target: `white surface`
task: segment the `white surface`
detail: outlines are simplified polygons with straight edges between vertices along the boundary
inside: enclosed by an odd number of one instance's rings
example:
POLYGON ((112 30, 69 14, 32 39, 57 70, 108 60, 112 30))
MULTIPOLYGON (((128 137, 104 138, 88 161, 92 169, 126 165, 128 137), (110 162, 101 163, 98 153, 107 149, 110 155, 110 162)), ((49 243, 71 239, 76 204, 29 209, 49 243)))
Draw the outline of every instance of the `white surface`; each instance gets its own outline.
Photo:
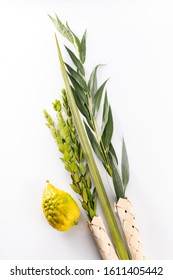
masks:
MULTIPOLYGON (((173 167, 173 96, 173 85, 172 81, 173 73, 173 41, 172 37, 173 23, 171 1, 160 1, 156 0, 144 1, 88 1, 60 1, 56 0, 20 1, 0 0, 0 93, 1 97, 0 108, 0 125, 1 129, 0 148, 0 179, 1 183, 0 192, 0 259, 99 259, 98 252, 87 227, 83 211, 78 226, 68 232, 61 233, 49 227, 42 213, 41 206, 42 193, 47 178, 58 187, 62 187, 73 194, 69 187, 70 179, 59 159, 59 154, 52 138, 45 124, 42 112, 44 108, 52 112, 51 103, 57 97, 63 84, 59 70, 54 38, 54 28, 47 15, 56 12, 63 21, 68 21, 73 29, 80 36, 87 27, 88 32, 87 41, 87 66, 89 72, 97 63, 108 63, 100 72, 100 80, 110 77, 108 85, 108 95, 113 111, 115 127, 114 142, 119 150, 121 137, 124 133, 130 164, 131 176, 127 193, 134 205, 141 230, 143 242, 149 259, 173 259, 173 205, 172 201, 173 187, 172 179, 173 167)), ((109 189, 109 194, 112 200, 112 193, 109 189)))

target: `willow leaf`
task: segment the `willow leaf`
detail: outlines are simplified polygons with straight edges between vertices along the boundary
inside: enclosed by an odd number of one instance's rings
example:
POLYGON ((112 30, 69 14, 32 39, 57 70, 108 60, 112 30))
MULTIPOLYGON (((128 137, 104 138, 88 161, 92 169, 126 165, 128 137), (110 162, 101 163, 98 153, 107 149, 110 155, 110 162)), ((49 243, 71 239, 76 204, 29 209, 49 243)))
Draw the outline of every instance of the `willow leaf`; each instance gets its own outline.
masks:
POLYGON ((74 39, 72 34, 70 30, 68 29, 67 28, 60 20, 56 14, 55 17, 56 15, 56 19, 49 15, 50 20, 51 19, 59 33, 61 33, 62 37, 63 36, 69 41, 73 44, 74 43, 74 39))
POLYGON ((81 100, 82 98, 83 103, 87 104, 88 102, 88 100, 84 91, 78 83, 73 77, 74 76, 70 75, 67 71, 68 75, 68 77, 69 77, 72 84, 76 93, 81 100))
POLYGON ((76 35, 71 29, 69 26, 69 25, 66 21, 66 25, 69 30, 73 36, 74 37, 74 41, 77 47, 79 53, 80 49, 80 41, 78 37, 76 35))
POLYGON ((93 115, 96 116, 98 111, 100 107, 101 100, 104 89, 105 86, 108 80, 106 80, 100 87, 95 94, 93 101, 93 115))
POLYGON ((77 106, 80 111, 81 112, 83 116, 85 116, 88 121, 89 118, 89 114, 87 108, 83 102, 82 101, 82 100, 78 94, 74 89, 72 89, 74 98, 77 106))
POLYGON ((80 46, 80 54, 79 52, 81 62, 84 64, 86 57, 86 31, 85 31, 82 38, 80 46))
POLYGON ((101 161, 103 164, 103 160, 101 155, 100 148, 96 140, 94 135, 93 134, 90 129, 84 121, 86 131, 92 147, 94 151, 97 156, 101 161))
POLYGON ((112 156, 113 155, 117 163, 118 166, 118 158, 116 154, 115 150, 112 144, 113 143, 110 143, 109 148, 109 156, 111 152, 112 156))
POLYGON ((82 64, 76 56, 69 48, 65 46, 66 49, 70 57, 74 64, 77 68, 80 73, 84 76, 85 74, 84 68, 82 64))
POLYGON ((68 75, 74 88, 76 92, 80 99, 81 97, 83 101, 86 105, 88 102, 88 101, 84 91, 80 85, 78 83, 73 77, 73 76, 68 73, 68 75))
POLYGON ((85 91, 87 91, 87 86, 85 81, 79 73, 74 70, 71 66, 66 63, 65 64, 68 70, 73 77, 83 89, 85 91))
POLYGON ((102 131, 104 131, 105 126, 108 120, 109 107, 107 95, 107 90, 105 93, 104 103, 103 108, 102 123, 102 131))
POLYGON ((122 154, 121 167, 122 177, 124 188, 125 190, 126 188, 126 187, 129 181, 129 164, 128 159, 127 152, 124 140, 123 138, 122 147, 122 154))
POLYGON ((124 190, 122 181, 119 173, 118 166, 116 162, 115 158, 111 153, 110 158, 110 163, 112 170, 112 177, 114 188, 116 195, 118 201, 119 199, 120 198, 124 198, 124 190))
POLYGON ((95 92, 96 94, 97 88, 97 70, 100 65, 97 65, 93 70, 90 76, 88 84, 89 92, 91 96, 94 96, 95 92))
POLYGON ((102 135, 102 140, 105 147, 106 148, 108 148, 110 144, 113 132, 113 120, 112 113, 110 105, 109 107, 108 120, 106 124, 105 128, 102 135))

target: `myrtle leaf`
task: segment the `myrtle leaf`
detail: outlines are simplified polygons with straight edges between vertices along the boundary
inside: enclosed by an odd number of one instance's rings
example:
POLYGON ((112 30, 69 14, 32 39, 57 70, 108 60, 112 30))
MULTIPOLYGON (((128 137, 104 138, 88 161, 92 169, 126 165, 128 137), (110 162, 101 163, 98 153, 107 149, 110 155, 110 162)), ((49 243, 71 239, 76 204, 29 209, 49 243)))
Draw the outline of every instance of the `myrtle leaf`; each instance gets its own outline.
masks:
POLYGON ((80 54, 79 52, 80 56, 80 59, 83 64, 84 64, 86 57, 86 31, 85 31, 82 38, 80 45, 80 54))
POLYGON ((108 120, 104 129, 102 136, 102 140, 105 147, 106 148, 108 148, 110 144, 113 132, 113 120, 112 113, 110 105, 109 107, 108 120))
POLYGON ((56 16, 55 14, 56 18, 53 18, 53 17, 49 15, 50 20, 51 19, 55 26, 59 33, 60 31, 61 35, 65 37, 69 41, 73 44, 74 43, 74 39, 72 34, 70 30, 68 29, 67 28, 60 20, 57 15, 56 16))
POLYGON ((84 210, 88 212, 89 211, 88 208, 87 204, 85 202, 81 201, 82 206, 84 210))
POLYGON ((87 187, 90 188, 91 188, 91 181, 90 174, 88 174, 87 181, 87 187))
POLYGON ((81 175, 85 176, 86 172, 86 168, 84 164, 81 162, 80 162, 79 166, 79 170, 81 174, 81 175))
POLYGON ((116 162, 115 158, 111 153, 110 156, 110 163, 112 170, 112 177, 114 188, 116 195, 118 201, 119 199, 120 198, 124 198, 124 190, 122 181, 119 173, 118 166, 116 162))
POLYGON ((107 91, 106 90, 105 95, 103 109, 102 124, 102 131, 104 131, 105 126, 108 120, 109 107, 107 95, 107 91))
POLYGON ((95 94, 94 96, 93 103, 93 116, 96 116, 98 111, 100 107, 101 100, 104 89, 105 86, 108 80, 106 80, 99 88, 95 94))
POLYGON ((78 83, 84 91, 87 91, 88 89, 85 81, 82 76, 71 67, 71 66, 66 63, 65 64, 69 72, 72 76, 78 83))
POLYGON ((88 201, 88 197, 86 189, 84 187, 83 191, 82 196, 85 203, 89 202, 88 201))
POLYGON ((84 121, 85 128, 89 139, 92 147, 94 151, 97 156, 101 161, 103 164, 102 154, 101 156, 100 148, 96 140, 94 135, 93 134, 90 129, 84 121))
POLYGON ((122 147, 122 154, 121 167, 122 177, 124 188, 125 190, 126 188, 126 187, 129 181, 129 164, 128 159, 127 152, 124 140, 123 138, 122 147))
POLYGON ((70 184, 71 187, 76 193, 80 194, 80 189, 74 184, 70 184))
POLYGON ((95 216, 95 212, 94 211, 91 207, 89 203, 88 205, 89 209, 89 212, 91 219, 95 216))
POLYGON ((84 68, 82 64, 76 56, 69 48, 65 46, 66 49, 68 53, 74 64, 77 68, 80 73, 84 76, 85 74, 84 68))

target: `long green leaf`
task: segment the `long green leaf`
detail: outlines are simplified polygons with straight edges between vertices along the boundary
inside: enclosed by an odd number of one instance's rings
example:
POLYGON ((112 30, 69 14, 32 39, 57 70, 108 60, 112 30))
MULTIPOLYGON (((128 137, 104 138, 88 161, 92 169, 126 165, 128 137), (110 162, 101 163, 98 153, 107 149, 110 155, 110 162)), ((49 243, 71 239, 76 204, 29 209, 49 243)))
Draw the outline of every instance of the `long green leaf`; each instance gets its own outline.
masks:
POLYGON ((115 192, 116 194, 117 200, 118 202, 119 198, 124 198, 124 190, 122 181, 119 173, 118 166, 116 162, 116 160, 112 154, 110 154, 110 162, 112 170, 112 178, 115 192))
POLYGON ((105 86, 108 80, 106 80, 99 88, 95 94, 94 96, 93 103, 93 109, 92 107, 93 111, 93 116, 96 116, 98 111, 99 110, 102 96, 105 86))
POLYGON ((88 102, 87 98, 84 91, 78 83, 69 72, 68 75, 73 86, 76 92, 76 93, 80 99, 82 99, 85 104, 89 103, 88 102))
POLYGON ((100 65, 97 65, 93 70, 90 76, 88 84, 89 92, 91 96, 94 96, 95 92, 96 94, 97 88, 97 70, 100 65))
POLYGON ((61 52, 58 41, 57 36, 55 35, 57 50, 63 78, 68 98, 69 103, 73 118, 80 141, 83 150, 87 161, 90 172, 92 176, 93 182, 97 190, 98 196, 108 224, 114 245, 115 245, 119 258, 123 260, 129 260, 128 254, 126 249, 120 232, 113 213, 109 200, 105 191, 103 183, 101 177, 91 150, 85 130, 81 119, 75 101, 71 88, 66 70, 64 64, 61 52))
POLYGON ((123 138, 122 145, 122 154, 121 167, 122 177, 124 188, 125 190, 129 181, 129 163, 128 159, 127 152, 124 140, 123 138))
POLYGON ((109 153, 111 153, 114 157, 117 163, 118 166, 118 158, 116 154, 115 150, 112 144, 113 143, 110 143, 109 148, 109 153))
POLYGON ((85 31, 82 38, 80 46, 80 54, 79 52, 80 56, 80 59, 83 64, 84 64, 86 57, 86 31, 85 31))
POLYGON ((105 126, 108 120, 109 108, 108 99, 107 94, 107 90, 105 93, 104 103, 103 108, 102 123, 102 131, 104 131, 105 126))
POLYGON ((80 41, 78 37, 76 35, 71 29, 68 23, 66 21, 66 25, 69 30, 73 36, 74 37, 74 41, 78 51, 79 54, 80 51, 80 41))
POLYGON ((109 107, 108 120, 106 124, 105 128, 102 135, 102 140, 105 147, 108 148, 110 144, 113 132, 113 120, 112 113, 110 105, 109 107))
POLYGON ((95 153, 99 159, 100 159, 102 163, 104 163, 103 159, 101 155, 100 148, 96 140, 94 135, 93 134, 90 129, 84 121, 85 128, 89 139, 92 147, 95 153))
POLYGON ((78 94, 74 89, 72 89, 76 104, 82 115, 86 117, 87 121, 89 118, 89 113, 86 106, 85 105, 82 101, 82 100, 78 94))
POLYGON ((86 83, 80 74, 77 72, 70 66, 66 63, 65 64, 68 70, 73 77, 79 84, 83 89, 85 91, 87 91, 87 87, 86 83))
POLYGON ((85 73, 84 68, 82 64, 76 56, 69 48, 65 46, 68 53, 75 66, 76 66, 79 72, 83 75, 85 75, 85 73))
POLYGON ((56 17, 56 19, 49 15, 50 20, 51 19, 55 26, 58 31, 59 32, 69 41, 73 44, 74 42, 73 35, 72 35, 70 30, 67 29, 65 25, 61 22, 57 15, 55 15, 56 17))

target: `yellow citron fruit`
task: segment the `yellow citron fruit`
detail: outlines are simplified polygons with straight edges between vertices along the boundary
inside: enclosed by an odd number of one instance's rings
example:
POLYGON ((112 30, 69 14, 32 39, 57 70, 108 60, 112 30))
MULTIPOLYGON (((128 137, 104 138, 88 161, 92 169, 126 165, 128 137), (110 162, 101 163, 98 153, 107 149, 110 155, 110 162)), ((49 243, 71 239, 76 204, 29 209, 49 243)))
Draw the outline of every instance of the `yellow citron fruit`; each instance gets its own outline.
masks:
POLYGON ((66 231, 70 229, 73 225, 77 224, 77 221, 80 215, 80 210, 77 204, 70 194, 64 191, 60 190, 56 188, 51 184, 47 181, 43 196, 42 205, 43 211, 48 222, 52 227, 60 231, 66 231))

